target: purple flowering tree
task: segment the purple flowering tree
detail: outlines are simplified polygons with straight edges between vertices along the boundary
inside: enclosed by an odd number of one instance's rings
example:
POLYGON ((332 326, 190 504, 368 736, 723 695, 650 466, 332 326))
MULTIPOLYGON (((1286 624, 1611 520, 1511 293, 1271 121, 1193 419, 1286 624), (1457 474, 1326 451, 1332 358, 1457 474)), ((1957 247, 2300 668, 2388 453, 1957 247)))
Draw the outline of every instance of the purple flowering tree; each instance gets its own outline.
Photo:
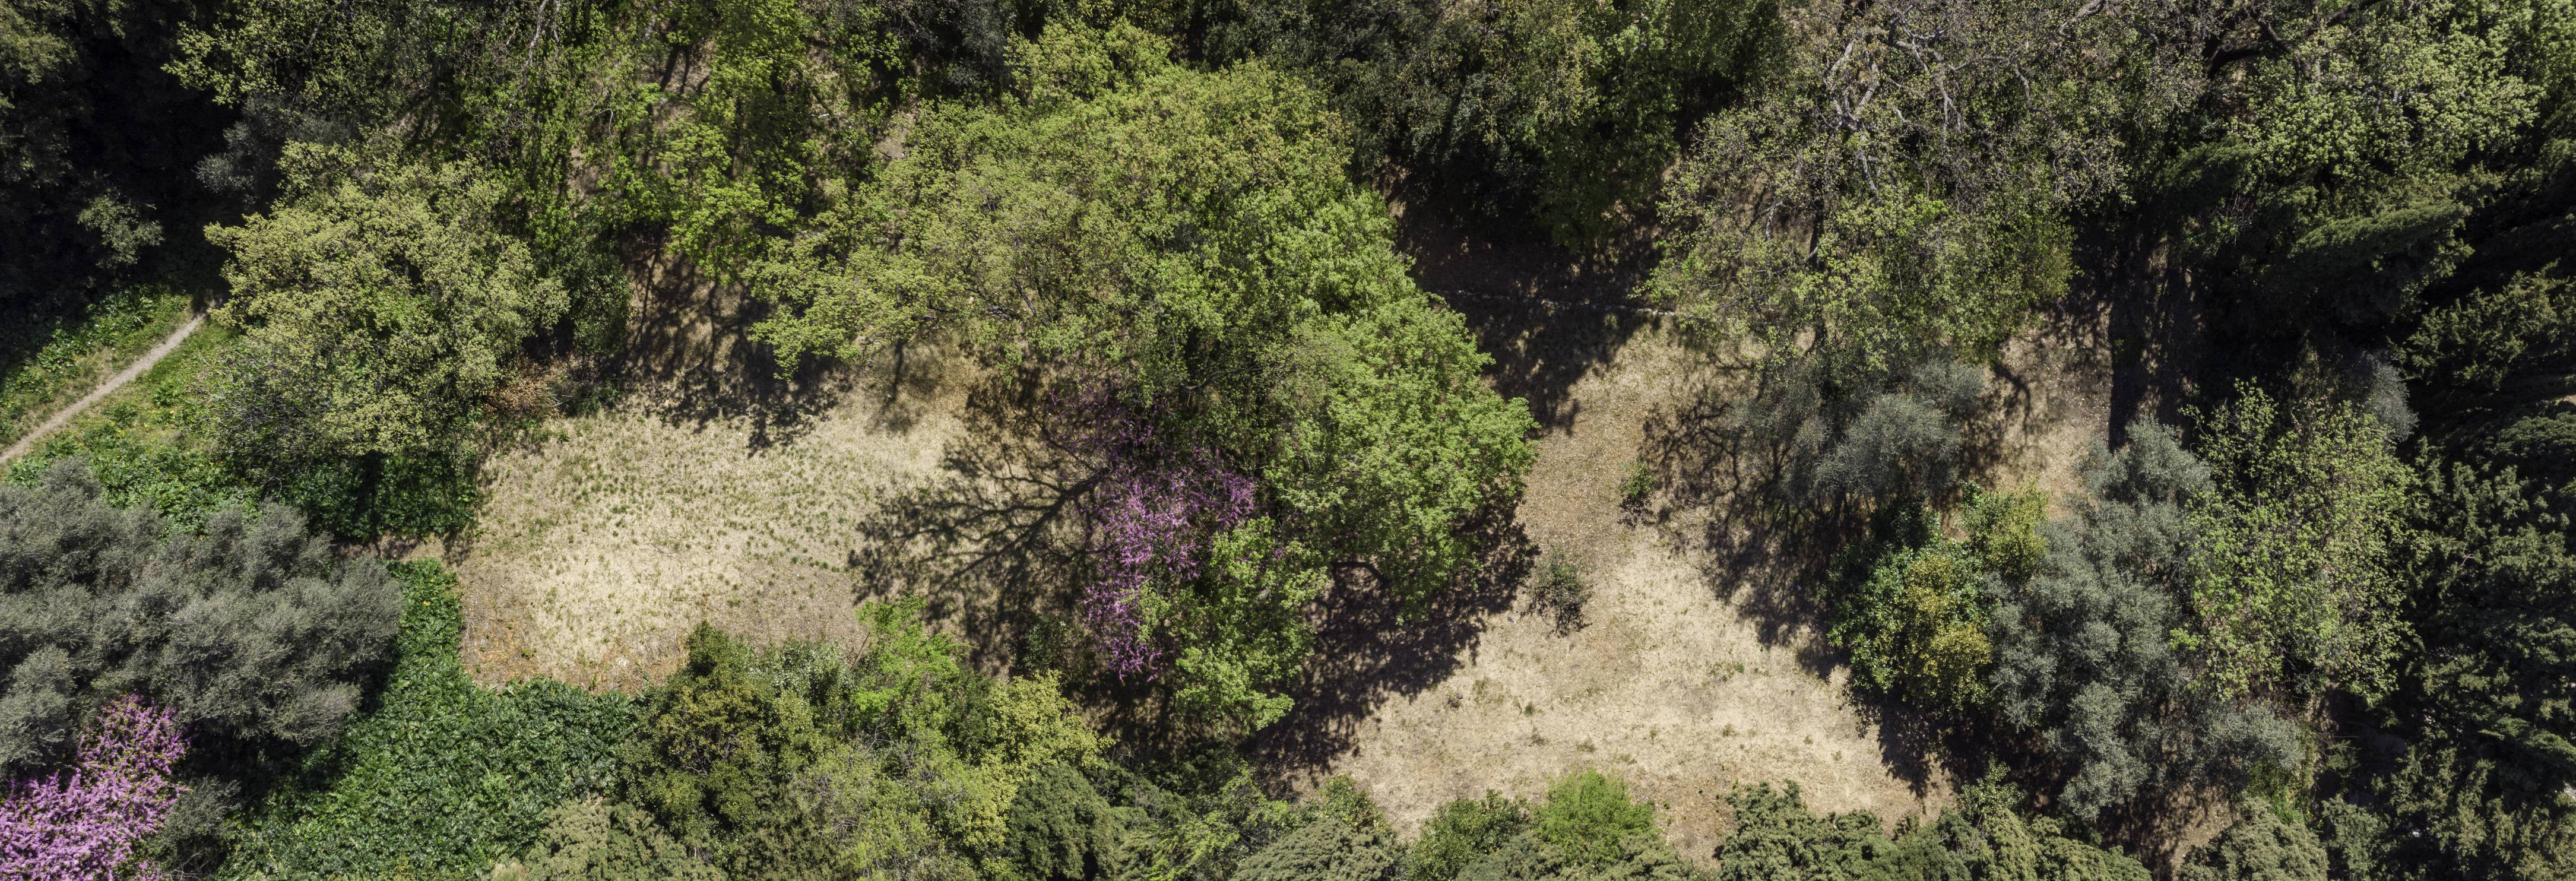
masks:
POLYGON ((1214 537, 1244 522, 1255 510, 1255 481, 1228 468, 1203 445, 1168 440, 1157 433, 1150 416, 1125 405, 1104 385, 1092 384, 1058 400, 1058 410, 1068 416, 1062 424, 1080 426, 1061 440, 1066 448, 1100 468, 1081 506, 1091 525, 1090 550, 1098 578, 1087 586, 1079 610, 1110 671, 1121 678, 1158 673, 1166 651, 1153 634, 1153 611, 1167 592, 1199 576, 1214 537))
POLYGON ((75 770, 16 784, 0 803, 0 878, 156 879, 164 877, 157 868, 134 856, 135 844, 159 830, 165 814, 185 789, 171 780, 170 771, 186 750, 186 741, 171 713, 128 695, 105 706, 83 741, 75 770))

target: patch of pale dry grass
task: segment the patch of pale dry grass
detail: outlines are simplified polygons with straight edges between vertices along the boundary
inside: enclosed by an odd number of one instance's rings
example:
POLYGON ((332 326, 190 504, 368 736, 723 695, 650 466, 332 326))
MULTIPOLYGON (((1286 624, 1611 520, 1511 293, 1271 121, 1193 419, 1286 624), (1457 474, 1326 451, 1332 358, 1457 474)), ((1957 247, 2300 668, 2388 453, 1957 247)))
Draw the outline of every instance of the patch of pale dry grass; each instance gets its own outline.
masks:
MULTIPOLYGON (((1306 785, 1347 773, 1409 832, 1445 802, 1495 791, 1535 798, 1551 779, 1592 766, 1628 779, 1638 797, 1656 803, 1670 839, 1684 853, 1705 861, 1732 823, 1722 798, 1734 784, 1794 781, 1818 810, 1868 809, 1887 822, 1936 812, 1952 800, 1954 784, 1924 743, 1886 734, 1843 685, 1849 674, 1825 639, 1814 609, 1781 602, 1778 593, 1804 593, 1779 560, 1735 556, 1712 545, 1762 546, 1761 536, 1739 534, 1713 542, 1699 537, 1743 528, 1714 523, 1717 504, 1686 505, 1643 517, 1620 507, 1627 463, 1644 456, 1653 416, 1690 410, 1688 397, 1744 381, 1712 370, 1668 330, 1646 328, 1615 343, 1562 389, 1517 517, 1538 547, 1588 560, 1588 626, 1567 634, 1523 604, 1489 614, 1444 681, 1408 696, 1393 697, 1357 722, 1342 754, 1302 776, 1306 785)), ((1984 444, 1993 452, 1983 472, 1997 484, 2035 483, 2054 494, 2073 488, 2073 469, 2085 449, 2103 434, 2104 372, 2083 370, 2071 354, 2022 340, 2006 358, 2021 380, 1999 382, 1984 444)), ((1519 358, 1565 358, 1565 352, 1520 352, 1519 358)))
POLYGON ((758 641, 855 637, 855 603, 865 576, 854 563, 868 544, 858 527, 887 499, 941 471, 942 454, 962 433, 963 387, 946 359, 915 353, 899 378, 887 367, 851 379, 837 400, 780 441, 753 415, 677 420, 649 387, 596 414, 553 420, 533 442, 492 457, 484 470, 488 499, 470 541, 448 546, 467 614, 466 663, 486 681, 545 675, 588 687, 639 688, 677 668, 685 634, 701 621, 758 641))

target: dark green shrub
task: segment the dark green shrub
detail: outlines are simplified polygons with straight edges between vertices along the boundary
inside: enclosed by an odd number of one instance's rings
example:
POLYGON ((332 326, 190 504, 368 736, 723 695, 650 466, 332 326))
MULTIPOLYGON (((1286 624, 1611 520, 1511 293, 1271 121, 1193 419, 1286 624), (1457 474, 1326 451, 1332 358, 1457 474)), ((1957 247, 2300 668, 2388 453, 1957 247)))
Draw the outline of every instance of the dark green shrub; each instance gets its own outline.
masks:
POLYGON ((1079 881, 1109 877, 1119 867, 1124 821, 1094 786, 1076 767, 1055 763, 1040 770, 1036 777, 1019 789, 1008 818, 1008 838, 1012 864, 1030 878, 1040 881, 1079 881))
POLYGON ((1560 632, 1582 626, 1586 605, 1591 597, 1591 588, 1586 579, 1582 558, 1564 553, 1550 553, 1542 560, 1529 585, 1529 603, 1532 612, 1544 615, 1554 620, 1560 632))
POLYGON ((2304 826, 2286 821, 2268 806, 2256 801, 2238 805, 2238 818, 2214 841, 2195 849, 2176 877, 2181 881, 2327 881, 2327 853, 2315 834, 2304 826))
POLYGON ((112 506, 80 460, 57 460, 33 486, 0 485, 0 628, 11 635, 0 648, 10 687, 0 699, 0 769, 20 771, 62 759, 87 711, 113 695, 135 692, 168 709, 196 735, 257 744, 313 745, 328 739, 360 702, 361 682, 389 652, 400 612, 400 593, 376 560, 342 563, 294 511, 271 505, 252 517, 235 508, 215 514, 201 532, 171 531, 151 510, 112 506))
POLYGON ((2047 550, 2037 574, 2020 584, 2000 583, 1989 625, 1996 657, 1988 685, 2004 718, 2035 732, 2071 769, 2059 799, 2069 813, 2087 819, 2152 787, 2183 781, 2234 778, 2263 761, 2286 765, 2302 749, 2292 728, 2262 705, 2220 699, 2193 686, 2193 672, 2170 644, 2186 620, 2179 600, 2189 589, 2190 555, 2196 533, 2188 507, 2214 490, 2208 468, 2184 449, 2170 430, 2150 420, 2132 426, 2129 445, 2114 454, 2099 449, 2084 465, 2084 491, 2066 518, 2050 521, 2042 531, 2047 550))
POLYGON ((1309 819, 1242 861, 1234 874, 1235 881, 1394 881, 1404 851, 1377 808, 1345 778, 1336 776, 1307 808, 1309 819))
POLYGON ((1716 850, 1718 881, 1825 881, 1852 877, 1859 867, 1889 851, 1877 818, 1866 812, 1848 812, 1818 817, 1806 809, 1795 782, 1777 790, 1764 783, 1736 789, 1726 796, 1737 828, 1716 850))

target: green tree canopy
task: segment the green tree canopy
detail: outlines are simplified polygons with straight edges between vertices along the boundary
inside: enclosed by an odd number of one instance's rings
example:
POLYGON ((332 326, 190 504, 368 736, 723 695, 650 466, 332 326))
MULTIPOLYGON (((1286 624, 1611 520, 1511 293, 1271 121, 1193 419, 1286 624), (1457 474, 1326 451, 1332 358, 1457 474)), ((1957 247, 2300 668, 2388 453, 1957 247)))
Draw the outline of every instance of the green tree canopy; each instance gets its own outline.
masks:
POLYGON ((289 149, 292 193, 274 209, 239 226, 209 228, 208 235, 232 254, 224 272, 234 292, 217 317, 240 328, 244 337, 215 372, 207 412, 217 444, 226 455, 253 468, 287 468, 333 457, 440 450, 453 443, 504 380, 524 340, 559 317, 567 307, 563 286, 540 271, 528 247, 503 231, 509 191, 468 164, 425 166, 358 149, 299 144, 289 149))

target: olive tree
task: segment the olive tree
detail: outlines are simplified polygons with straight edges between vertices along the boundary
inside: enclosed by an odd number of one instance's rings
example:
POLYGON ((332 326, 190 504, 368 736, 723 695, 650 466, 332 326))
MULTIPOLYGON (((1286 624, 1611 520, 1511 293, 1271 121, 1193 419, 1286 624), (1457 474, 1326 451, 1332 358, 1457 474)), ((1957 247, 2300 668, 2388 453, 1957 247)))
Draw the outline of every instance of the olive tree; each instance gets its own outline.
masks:
POLYGON ((326 537, 308 532, 300 514, 281 506, 219 512, 198 533, 173 532, 149 509, 113 507, 79 460, 60 460, 32 486, 0 485, 0 667, 6 670, 7 690, 0 694, 0 768, 17 771, 63 758, 83 720, 105 700, 121 694, 141 694, 200 736, 304 745, 327 738, 360 702, 362 680, 389 652, 401 609, 401 592, 376 560, 340 561, 326 537))

